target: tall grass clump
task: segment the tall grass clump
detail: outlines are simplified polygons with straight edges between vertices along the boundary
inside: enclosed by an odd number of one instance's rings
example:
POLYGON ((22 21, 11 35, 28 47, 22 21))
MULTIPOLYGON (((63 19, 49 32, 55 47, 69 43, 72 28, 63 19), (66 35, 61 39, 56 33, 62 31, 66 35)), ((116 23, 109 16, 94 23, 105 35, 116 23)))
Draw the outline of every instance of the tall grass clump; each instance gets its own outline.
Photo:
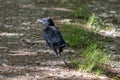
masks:
POLYGON ((79 61, 81 63, 78 65, 79 69, 85 70, 89 72, 94 71, 98 74, 102 73, 104 71, 105 65, 109 60, 109 59, 106 53, 105 53, 101 50, 99 48, 97 44, 92 44, 88 46, 87 47, 82 53, 78 53, 81 54, 84 56, 83 62, 79 61))
POLYGON ((94 73, 99 74, 103 72, 104 72, 104 70, 106 62, 110 61, 109 60, 109 58, 106 53, 104 53, 101 49, 102 46, 99 44, 94 33, 90 32, 89 32, 78 26, 75 26, 71 24, 67 25, 64 25, 66 26, 61 28, 64 39, 70 44, 70 47, 74 48, 75 46, 76 53, 74 53, 74 56, 70 56, 69 59, 73 65, 75 67, 80 70, 83 70, 89 72, 96 72, 94 73))
POLYGON ((94 13, 88 18, 87 25, 88 25, 95 31, 97 31, 103 28, 104 25, 102 19, 99 17, 94 14, 96 13, 94 13))
POLYGON ((108 23, 110 24, 107 23, 107 24, 101 19, 103 18, 101 18, 94 13, 92 13, 91 17, 90 15, 87 21, 87 25, 94 31, 96 32, 101 30, 105 30, 114 31, 115 29, 113 25, 113 24, 108 23))

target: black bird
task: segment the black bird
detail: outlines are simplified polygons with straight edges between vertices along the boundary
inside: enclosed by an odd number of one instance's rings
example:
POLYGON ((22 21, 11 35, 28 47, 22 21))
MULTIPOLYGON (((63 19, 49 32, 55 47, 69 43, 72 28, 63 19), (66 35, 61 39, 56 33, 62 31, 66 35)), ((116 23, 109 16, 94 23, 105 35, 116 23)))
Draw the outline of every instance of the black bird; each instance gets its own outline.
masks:
POLYGON ((37 22, 39 22, 43 24, 44 24, 45 28, 43 29, 43 33, 42 34, 44 39, 48 45, 54 52, 54 54, 58 57, 59 57, 63 60, 65 64, 67 64, 62 55, 61 56, 61 52, 63 52, 63 49, 66 45, 66 43, 63 38, 60 32, 56 27, 52 19, 48 17, 46 18, 38 19, 37 22))

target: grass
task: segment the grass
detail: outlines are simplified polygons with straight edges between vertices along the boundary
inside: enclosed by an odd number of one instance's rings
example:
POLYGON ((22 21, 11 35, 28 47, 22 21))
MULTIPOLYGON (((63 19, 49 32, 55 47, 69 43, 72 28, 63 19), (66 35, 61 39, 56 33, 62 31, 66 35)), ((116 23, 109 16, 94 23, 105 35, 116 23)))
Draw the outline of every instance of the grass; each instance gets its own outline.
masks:
POLYGON ((82 53, 79 53, 79 54, 84 56, 84 59, 83 57, 82 62, 78 60, 77 62, 79 62, 78 68, 81 70, 84 70, 90 72, 92 71, 96 73, 96 74, 100 74, 103 73, 105 65, 103 64, 106 64, 107 61, 109 61, 109 59, 107 55, 108 54, 106 54, 101 50, 99 48, 97 44, 92 44, 88 46, 87 47, 82 53))
POLYGON ((102 25, 103 27, 103 22, 101 18, 95 15, 95 13, 94 13, 88 18, 87 25, 88 25, 95 31, 97 31, 103 28, 102 25))
POLYGON ((91 17, 90 15, 87 21, 87 25, 95 32, 102 30, 110 30, 111 31, 115 29, 114 27, 113 29, 113 25, 109 23, 109 24, 104 23, 104 21, 94 13, 92 13, 91 17))
POLYGON ((84 5, 86 4, 80 4, 79 6, 75 7, 74 12, 71 14, 75 17, 81 18, 85 18, 89 17, 90 13, 91 15, 91 12, 87 6, 84 5))
POLYGON ((82 28, 78 26, 75 27, 75 26, 71 24, 69 25, 65 25, 65 26, 62 30, 64 34, 63 35, 65 39, 70 45, 72 47, 86 46, 90 44, 95 42, 96 40, 95 36, 92 36, 95 34, 91 32, 92 33, 89 33, 82 28))
POLYGON ((63 34, 64 39, 69 43, 70 47, 74 48, 76 50, 76 54, 75 52, 74 56, 69 57, 69 59, 75 68, 77 68, 77 69, 89 72, 93 72, 98 75, 103 73, 105 72, 104 68, 105 70, 106 64, 109 60, 110 62, 110 58, 108 54, 106 54, 104 50, 102 50, 103 45, 97 40, 97 36, 99 36, 95 32, 105 28, 104 24, 105 25, 100 17, 96 16, 93 12, 92 14, 90 10, 89 12, 88 6, 87 8, 84 4, 79 5, 81 6, 76 7, 76 8, 73 13, 74 17, 86 19, 88 16, 88 19, 86 23, 92 30, 94 32, 90 32, 85 30, 79 26, 75 26, 72 24, 66 25, 61 29, 63 34))
POLYGON ((96 74, 100 74, 104 72, 104 67, 107 61, 109 61, 109 59, 107 55, 108 54, 106 54, 100 49, 100 45, 97 40, 95 34, 91 32, 89 32, 85 30, 79 26, 77 26, 75 27, 74 25, 70 24, 68 25, 64 25, 66 26, 61 28, 63 29, 61 29, 63 34, 64 39, 71 45, 69 46, 73 48, 77 51, 76 52, 74 55, 76 56, 71 56, 69 59, 73 65, 75 67, 80 70, 83 70, 89 72, 95 72, 96 74))
POLYGON ((79 18, 79 19, 83 18, 81 19, 86 19, 87 20, 87 24, 91 29, 95 31, 104 30, 112 30, 110 29, 114 26, 110 24, 108 25, 109 24, 106 25, 103 20, 89 9, 86 5, 81 3, 81 5, 80 3, 78 7, 77 5, 72 13, 73 16, 79 18))
POLYGON ((87 24, 90 28, 96 32, 102 30, 109 30, 113 29, 113 25, 109 24, 108 26, 108 24, 106 25, 103 20, 89 9, 85 4, 81 3, 81 5, 80 3, 78 7, 77 5, 72 13, 72 17, 73 16, 80 19, 87 19, 87 24))

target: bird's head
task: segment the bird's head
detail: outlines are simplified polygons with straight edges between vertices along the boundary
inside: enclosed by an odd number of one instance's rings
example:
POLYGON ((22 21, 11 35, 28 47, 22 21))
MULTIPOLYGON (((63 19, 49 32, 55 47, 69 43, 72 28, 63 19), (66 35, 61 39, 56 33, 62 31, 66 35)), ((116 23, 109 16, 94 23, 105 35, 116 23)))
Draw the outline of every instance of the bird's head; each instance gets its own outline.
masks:
POLYGON ((49 17, 45 18, 39 19, 37 19, 37 22, 39 22, 45 25, 50 26, 54 26, 54 24, 53 20, 49 17))

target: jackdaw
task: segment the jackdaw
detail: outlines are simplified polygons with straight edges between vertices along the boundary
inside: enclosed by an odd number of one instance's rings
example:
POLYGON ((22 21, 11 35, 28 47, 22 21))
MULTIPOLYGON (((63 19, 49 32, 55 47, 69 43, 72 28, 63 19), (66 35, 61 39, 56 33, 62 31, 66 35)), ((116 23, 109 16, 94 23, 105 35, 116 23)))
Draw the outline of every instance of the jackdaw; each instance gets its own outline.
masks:
POLYGON ((44 39, 50 48, 53 50, 55 55, 63 60, 66 65, 67 63, 66 62, 61 54, 62 51, 63 53, 63 49, 66 45, 66 43, 63 38, 60 32, 56 26, 55 25, 53 21, 50 17, 45 18, 39 19, 36 21, 41 23, 44 24, 45 27, 44 28, 42 34, 44 39))

